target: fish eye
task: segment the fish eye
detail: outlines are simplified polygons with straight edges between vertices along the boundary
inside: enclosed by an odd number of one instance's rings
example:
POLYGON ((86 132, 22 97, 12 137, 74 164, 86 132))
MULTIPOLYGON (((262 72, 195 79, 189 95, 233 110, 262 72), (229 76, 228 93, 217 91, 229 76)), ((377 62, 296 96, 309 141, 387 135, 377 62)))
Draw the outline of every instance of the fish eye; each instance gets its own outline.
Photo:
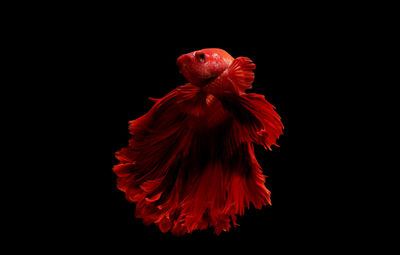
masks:
POLYGON ((205 54, 203 53, 199 53, 195 55, 198 57, 198 58, 200 62, 204 62, 205 60, 205 54))

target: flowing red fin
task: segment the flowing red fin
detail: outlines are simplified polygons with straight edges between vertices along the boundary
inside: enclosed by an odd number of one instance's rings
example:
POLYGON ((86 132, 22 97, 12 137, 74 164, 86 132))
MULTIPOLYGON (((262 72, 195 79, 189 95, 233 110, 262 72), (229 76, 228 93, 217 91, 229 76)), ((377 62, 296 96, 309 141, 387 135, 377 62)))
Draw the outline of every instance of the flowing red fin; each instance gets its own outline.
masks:
POLYGON ((151 97, 148 97, 148 99, 156 103, 161 99, 159 99, 151 97))
MULTIPOLYGON (((117 176, 117 188, 124 192, 127 200, 136 203, 136 217, 143 219, 144 224, 156 224, 162 232, 170 231, 175 235, 181 235, 213 226, 216 235, 228 230, 233 226, 237 226, 236 215, 243 215, 246 209, 252 204, 258 209, 270 203, 270 193, 265 186, 265 177, 260 166, 256 160, 252 143, 256 142, 268 146, 275 143, 283 128, 279 116, 263 96, 251 93, 240 95, 236 93, 209 96, 196 86, 188 84, 177 88, 156 102, 148 113, 137 119, 130 122, 130 130, 133 135, 128 147, 122 149, 115 154, 120 163, 112 168, 117 176)), ((225 77, 223 81, 228 85, 238 87, 225 77)))
POLYGON ((226 110, 231 113, 235 121, 233 126, 231 127, 237 130, 233 132, 234 144, 242 141, 240 140, 250 141, 264 146, 264 148, 271 150, 271 145, 277 145, 276 141, 283 132, 283 128, 284 128, 279 115, 274 109, 273 105, 266 101, 264 96, 253 93, 244 93, 241 95, 227 95, 223 97, 219 97, 220 102, 226 110))
POLYGON ((254 74, 253 70, 254 68, 255 70, 256 66, 249 58, 245 57, 237 57, 232 63, 229 68, 229 77, 239 90, 242 94, 246 89, 248 89, 252 88, 252 84, 254 80, 254 74))
POLYGON ((258 138, 253 142, 263 145, 265 149, 271 150, 271 144, 279 147, 276 142, 280 135, 282 135, 284 127, 281 120, 279 114, 275 111, 275 107, 266 100, 264 96, 253 93, 242 95, 241 100, 241 104, 254 116, 261 122, 262 128, 257 133, 258 138))

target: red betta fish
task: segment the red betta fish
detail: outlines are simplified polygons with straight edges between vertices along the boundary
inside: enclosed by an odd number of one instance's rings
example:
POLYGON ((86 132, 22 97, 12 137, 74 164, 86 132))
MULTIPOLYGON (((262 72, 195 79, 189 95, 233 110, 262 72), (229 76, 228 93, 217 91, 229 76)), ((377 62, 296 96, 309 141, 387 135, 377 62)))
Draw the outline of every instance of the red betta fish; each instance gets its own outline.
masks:
POLYGON ((224 50, 211 48, 196 51, 180 56, 177 61, 180 71, 189 83, 178 87, 160 99, 150 99, 156 102, 148 113, 137 119, 129 122, 129 130, 133 136, 128 146, 115 153, 120 163, 114 166, 113 170, 117 176, 117 188, 124 192, 128 201, 137 203, 135 217, 142 218, 145 225, 154 223, 164 232, 171 231, 175 236, 212 227, 217 235, 233 226, 237 226, 236 215, 243 215, 250 202, 258 209, 270 202, 270 192, 264 185, 265 177, 255 157, 253 143, 259 144, 270 150, 282 133, 283 127, 279 116, 274 110, 274 106, 265 100, 264 96, 257 94, 244 92, 252 87, 255 65, 248 57, 239 57, 235 59, 224 50))

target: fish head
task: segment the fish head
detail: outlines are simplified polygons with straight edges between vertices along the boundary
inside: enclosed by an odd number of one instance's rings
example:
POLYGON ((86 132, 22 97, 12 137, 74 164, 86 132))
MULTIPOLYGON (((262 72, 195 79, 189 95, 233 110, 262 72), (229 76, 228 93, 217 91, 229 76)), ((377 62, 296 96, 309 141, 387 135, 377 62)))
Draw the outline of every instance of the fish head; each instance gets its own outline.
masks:
POLYGON ((227 69, 234 59, 230 54, 225 51, 221 49, 213 48, 204 49, 195 51, 185 54, 181 55, 177 60, 177 64, 179 69, 181 73, 188 81, 194 85, 200 86, 204 86, 209 81, 219 76, 223 72, 227 69))

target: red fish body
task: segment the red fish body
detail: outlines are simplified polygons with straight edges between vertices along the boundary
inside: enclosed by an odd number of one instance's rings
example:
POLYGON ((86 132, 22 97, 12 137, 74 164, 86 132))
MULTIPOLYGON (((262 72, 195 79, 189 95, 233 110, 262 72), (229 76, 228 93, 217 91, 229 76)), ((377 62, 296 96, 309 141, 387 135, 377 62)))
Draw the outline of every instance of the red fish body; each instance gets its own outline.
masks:
POLYGON ((129 131, 133 136, 129 143, 129 147, 122 149, 115 154, 120 163, 112 168, 117 176, 117 187, 126 194, 127 201, 136 202, 136 217, 142 218, 145 224, 156 223, 162 232, 170 231, 177 236, 196 230, 213 227, 216 234, 229 230, 232 225, 236 226, 236 214, 242 215, 251 202, 257 209, 270 203, 270 193, 264 185, 265 177, 254 155, 253 142, 270 149, 282 133, 283 126, 273 106, 265 100, 264 96, 245 92, 253 84, 255 64, 249 59, 245 57, 234 58, 221 49, 204 49, 180 56, 177 61, 180 71, 189 82, 185 85, 178 87, 160 99, 152 99, 155 103, 148 113, 129 123, 129 131))

